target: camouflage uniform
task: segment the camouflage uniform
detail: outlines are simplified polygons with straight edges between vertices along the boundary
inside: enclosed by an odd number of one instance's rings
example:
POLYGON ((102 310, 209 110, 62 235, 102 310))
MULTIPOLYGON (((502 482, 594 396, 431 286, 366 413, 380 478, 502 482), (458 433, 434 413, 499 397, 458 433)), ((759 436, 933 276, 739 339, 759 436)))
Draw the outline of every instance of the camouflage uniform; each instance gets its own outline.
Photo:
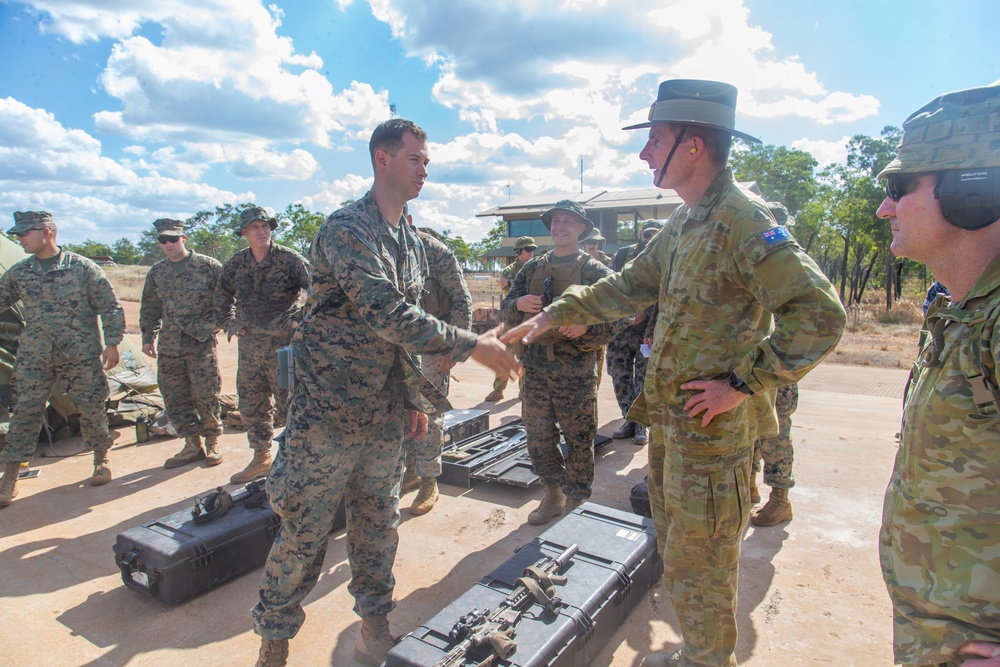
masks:
MULTIPOLYGON (((447 323, 462 329, 470 330, 472 315, 472 299, 465 281, 463 272, 453 252, 442 242, 423 232, 417 234, 423 243, 428 265, 428 273, 420 303, 425 312, 447 323)), ((421 478, 439 477, 441 473, 441 452, 443 444, 443 413, 429 417, 427 434, 419 439, 408 439, 404 444, 404 451, 408 462, 406 468, 421 478)), ((440 365, 441 355, 424 355, 421 359, 422 372, 446 397, 449 393, 450 371, 442 370, 440 365)))
POLYGON ((759 438, 754 445, 753 475, 757 475, 761 468, 761 458, 764 463, 764 483, 771 487, 785 489, 790 489, 795 485, 792 469, 794 454, 791 433, 791 416, 797 408, 799 393, 797 383, 777 387, 775 406, 778 422, 778 431, 776 436, 759 438))
POLYGON ((735 665, 737 578, 741 537, 748 521, 751 450, 756 438, 777 432, 771 393, 776 385, 797 381, 835 347, 847 319, 833 287, 812 260, 774 222, 761 201, 737 187, 729 169, 722 170, 693 209, 681 205, 664 228, 627 268, 590 288, 573 288, 546 311, 555 326, 592 323, 631 314, 658 302, 659 310, 646 384, 628 417, 649 425, 649 493, 659 546, 665 565, 665 582, 684 637, 681 665, 735 665), (732 371, 755 393, 732 410, 717 416, 705 428, 683 408, 693 392, 680 390, 680 384, 697 379, 726 379, 732 371), (773 332, 771 312, 777 313, 773 332))
POLYGON ((313 288, 307 303, 307 314, 293 337, 296 383, 291 399, 285 443, 280 449, 267 480, 268 497, 282 522, 263 572, 259 602, 252 611, 256 632, 268 640, 294 637, 305 617, 300 603, 319 579, 336 508, 345 496, 348 510, 347 542, 352 578, 348 588, 356 601, 354 609, 362 617, 385 615, 394 607, 392 567, 398 542, 398 500, 405 407, 432 414, 450 409, 447 399, 422 376, 407 352, 438 354, 459 362, 470 357, 476 346, 475 334, 441 322, 417 308, 426 269, 425 248, 403 217, 395 228, 383 218, 370 191, 360 200, 332 214, 316 234, 308 256, 313 269, 313 288))
MULTIPOLYGON (((628 410, 641 391, 644 384, 647 362, 640 349, 644 339, 644 334, 654 306, 646 309, 647 321, 639 324, 629 324, 609 342, 606 348, 606 362, 622 417, 626 417, 628 410)), ((621 271, 627 263, 635 258, 641 250, 637 244, 619 249, 610 266, 613 272, 621 271)))
POLYGON ((237 375, 237 391, 239 399, 239 409, 251 448, 255 450, 270 450, 275 414, 282 421, 287 411, 287 392, 277 386, 277 349, 288 344, 300 313, 298 301, 301 292, 310 289, 307 262, 298 252, 272 242, 264 261, 257 262, 250 247, 239 251, 223 265, 223 272, 216 294, 216 316, 219 327, 232 333, 242 329, 245 333, 239 336, 239 357, 237 375))
MULTIPOLYGON (((504 277, 510 282, 510 286, 505 290, 503 290, 503 298, 507 298, 518 274, 524 265, 516 260, 502 269, 501 274, 504 277)), ((506 389, 508 382, 508 377, 496 377, 493 384, 493 388, 494 392, 502 392, 506 389)), ((521 344, 516 344, 508 348, 513 350, 516 356, 520 359, 521 353, 521 344)), ((523 375, 519 383, 523 386, 523 375)))
POLYGON ((180 437, 219 435, 223 432, 220 416, 219 394, 222 387, 217 357, 217 344, 213 297, 222 273, 222 266, 216 259, 192 252, 179 262, 163 259, 152 266, 147 273, 142 294, 139 320, 143 346, 157 343, 157 377, 167 412, 180 437))
MULTIPOLYGON (((594 324, 581 338, 526 345, 521 358, 524 370, 522 413, 528 440, 528 449, 533 468, 545 485, 559 487, 569 499, 586 500, 591 494, 594 475, 594 457, 593 442, 596 434, 597 352, 624 324, 623 320, 611 324, 594 324), (564 459, 560 448, 559 435, 561 430, 567 444, 568 457, 564 459)), ((612 273, 609 269, 581 251, 574 255, 557 258, 551 253, 529 260, 518 273, 510 292, 501 305, 505 322, 512 327, 527 317, 516 306, 517 298, 534 293, 531 288, 537 271, 550 276, 553 265, 570 263, 586 257, 580 273, 580 284, 589 285, 612 273)))
POLYGON ((118 345, 123 338, 125 323, 122 307, 107 277, 97 264, 79 255, 60 248, 60 254, 54 266, 44 272, 36 257, 29 257, 12 266, 0 279, 0 310, 13 306, 19 299, 22 303, 26 322, 19 336, 12 380, 15 400, 5 444, 0 452, 0 463, 29 461, 35 449, 46 403, 57 379, 66 384, 66 392, 80 413, 81 432, 87 450, 108 450, 114 444, 109 434, 106 407, 109 389, 101 361, 102 345, 96 317, 101 316, 105 345, 118 345))

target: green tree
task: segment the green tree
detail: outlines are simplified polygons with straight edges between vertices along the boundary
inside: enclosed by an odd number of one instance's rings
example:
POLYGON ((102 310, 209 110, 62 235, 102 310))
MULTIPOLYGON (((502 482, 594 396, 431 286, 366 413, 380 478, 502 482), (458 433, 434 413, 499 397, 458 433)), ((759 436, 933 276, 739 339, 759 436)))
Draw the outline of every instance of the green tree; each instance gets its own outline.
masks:
POLYGON ((818 164, 814 157, 807 152, 781 146, 740 143, 731 155, 730 163, 737 181, 757 181, 765 200, 782 202, 792 215, 796 215, 814 197, 818 184, 814 172, 818 164))
POLYGON ((475 262, 471 262, 476 269, 487 271, 495 271, 499 269, 499 260, 495 258, 488 258, 484 255, 490 251, 500 248, 506 235, 506 223, 500 218, 487 233, 481 241, 475 242, 469 246, 472 256, 476 258, 475 262))
POLYGON ((142 263, 143 254, 139 248, 126 237, 121 237, 112 247, 112 256, 115 262, 122 265, 137 265, 142 263))
POLYGON ((60 244, 67 250, 87 257, 106 256, 112 256, 112 248, 104 244, 88 239, 81 244, 60 244))
POLYGON ((304 254, 307 252, 316 233, 325 220, 325 215, 321 213, 314 213, 303 207, 301 203, 289 204, 284 211, 277 215, 279 222, 279 230, 276 234, 276 239, 279 243, 295 249, 304 254))

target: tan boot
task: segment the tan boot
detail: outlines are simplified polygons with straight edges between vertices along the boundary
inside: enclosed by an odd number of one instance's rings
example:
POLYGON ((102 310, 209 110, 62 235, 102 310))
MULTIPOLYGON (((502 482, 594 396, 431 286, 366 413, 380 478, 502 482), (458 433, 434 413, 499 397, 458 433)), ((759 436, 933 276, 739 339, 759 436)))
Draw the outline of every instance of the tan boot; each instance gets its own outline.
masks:
POLYGON ((681 664, 681 650, 670 653, 661 653, 651 654, 643 658, 640 663, 640 667, 674 667, 681 664))
POLYGON ((361 628, 356 643, 354 653, 355 660, 370 665, 381 665, 385 660, 394 642, 393 638, 390 633, 386 615, 363 618, 361 628))
POLYGON ((581 498, 575 498, 567 497, 565 503, 563 514, 564 516, 570 514, 574 510, 587 501, 581 498))
POLYGON ((752 504, 756 504, 761 501, 761 497, 759 488, 757 482, 757 477, 755 473, 752 473, 750 484, 750 499, 752 504))
POLYGON ((174 456, 166 460, 164 464, 164 468, 170 469, 179 467, 205 458, 205 453, 202 447, 200 436, 185 436, 185 447, 174 456))
POLYGON ((494 389, 485 397, 484 402, 498 402, 503 400, 504 396, 503 391, 494 389))
POLYGON ((5 507, 10 505, 14 497, 17 497, 17 485, 19 472, 21 467, 19 462, 8 462, 5 466, 4 475, 2 481, 0 481, 0 507, 5 507))
POLYGON ((244 484, 267 475, 272 464, 272 459, 269 449, 259 449, 254 451, 254 456, 252 460, 245 469, 231 477, 230 482, 234 484, 244 484))
POLYGON ((401 483, 400 495, 419 487, 421 483, 421 478, 417 475, 408 467, 404 473, 401 483))
POLYGON ((223 462, 223 458, 218 440, 218 435, 213 434, 211 435, 206 435, 204 440, 205 446, 205 450, 206 466, 215 466, 220 464, 223 462))
POLYGON ((287 661, 289 645, 289 639, 270 640, 262 638, 257 662, 255 663, 255 667, 284 667, 287 661))
POLYGON ((562 515, 566 502, 566 498, 562 491, 558 486, 552 485, 545 485, 545 494, 539 506, 528 515, 528 522, 532 525, 542 525, 548 522, 552 519, 562 515))
POLYGON ((439 497, 437 482, 435 477, 421 478, 419 491, 412 504, 410 510, 411 514, 416 515, 422 515, 428 513, 434 506, 439 497))
POLYGON ((93 451, 94 472, 92 476, 89 480, 90 486, 99 486, 104 485, 110 482, 112 478, 112 474, 106 448, 93 451))
POLYGON ((767 503, 762 507, 751 512, 750 523, 759 527, 769 527, 792 519, 792 508, 788 496, 788 490, 772 487, 767 503))

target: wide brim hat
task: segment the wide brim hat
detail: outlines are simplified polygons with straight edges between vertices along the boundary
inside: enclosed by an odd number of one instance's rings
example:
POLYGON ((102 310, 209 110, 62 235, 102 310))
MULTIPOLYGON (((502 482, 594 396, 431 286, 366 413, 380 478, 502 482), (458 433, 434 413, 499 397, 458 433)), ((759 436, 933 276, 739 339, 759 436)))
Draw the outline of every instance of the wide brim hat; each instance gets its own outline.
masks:
POLYGON ((252 206, 242 210, 234 232, 235 237, 241 236, 245 227, 256 220, 262 220, 268 222, 272 231, 277 228, 277 220, 274 216, 269 216, 264 208, 257 206, 252 206))
POLYGON ((7 234, 14 234, 26 232, 39 228, 53 221, 52 214, 45 211, 18 211, 13 214, 15 221, 15 225, 7 231, 7 234))
POLYGON ((541 215, 544 226, 551 231, 551 217, 556 211, 563 210, 574 214, 579 217, 586 226, 586 228, 580 236, 581 239, 585 238, 596 226, 586 215, 584 209, 578 204, 571 200, 561 200, 541 215))
POLYGON ((598 230, 595 228, 584 238, 582 238, 580 242, 585 244, 594 242, 599 243, 606 242, 606 238, 602 236, 598 230))
POLYGON ((722 130, 751 143, 762 143, 760 139, 735 129, 735 112, 738 90, 733 86, 723 82, 688 79, 676 79, 660 82, 657 98, 650 108, 647 122, 628 126, 621 129, 628 130, 647 128, 658 122, 680 123, 707 126, 722 130))

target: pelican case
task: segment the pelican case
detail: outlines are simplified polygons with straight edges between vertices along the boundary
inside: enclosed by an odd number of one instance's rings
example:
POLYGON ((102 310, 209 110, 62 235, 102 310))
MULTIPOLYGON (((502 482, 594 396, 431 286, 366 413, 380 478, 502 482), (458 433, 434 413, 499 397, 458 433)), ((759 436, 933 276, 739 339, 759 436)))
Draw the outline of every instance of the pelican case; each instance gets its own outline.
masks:
POLYGON ((443 417, 443 446, 448 446, 452 443, 456 443, 479 434, 489 429, 489 418, 490 412, 486 410, 462 409, 454 409, 445 413, 443 417))
MULTIPOLYGON (((663 570, 651 522, 634 514, 591 503, 585 503, 532 541, 516 550, 513 556, 417 629, 405 636, 389 652, 383 667, 433 667, 445 658, 458 642, 449 637, 463 616, 493 610, 510 595, 526 568, 546 559, 556 557, 572 545, 577 545, 578 551, 560 572, 567 580, 556 587, 555 594, 561 601, 556 614, 546 613, 537 602, 525 610, 514 627, 512 638, 517 645, 511 656, 491 664, 506 667, 583 667, 589 664, 622 624, 626 617, 661 575, 663 570)), ((488 648, 479 647, 448 664, 458 667, 481 664, 491 656, 488 648)))
MULTIPOLYGON (((114 546, 115 560, 126 586, 168 605, 180 603, 264 564, 281 522, 270 506, 264 491, 264 480, 257 480, 231 495, 219 490, 198 498, 193 509, 185 509, 120 533, 114 546)), ((335 520, 335 528, 340 529, 346 524, 343 500, 335 520)))

